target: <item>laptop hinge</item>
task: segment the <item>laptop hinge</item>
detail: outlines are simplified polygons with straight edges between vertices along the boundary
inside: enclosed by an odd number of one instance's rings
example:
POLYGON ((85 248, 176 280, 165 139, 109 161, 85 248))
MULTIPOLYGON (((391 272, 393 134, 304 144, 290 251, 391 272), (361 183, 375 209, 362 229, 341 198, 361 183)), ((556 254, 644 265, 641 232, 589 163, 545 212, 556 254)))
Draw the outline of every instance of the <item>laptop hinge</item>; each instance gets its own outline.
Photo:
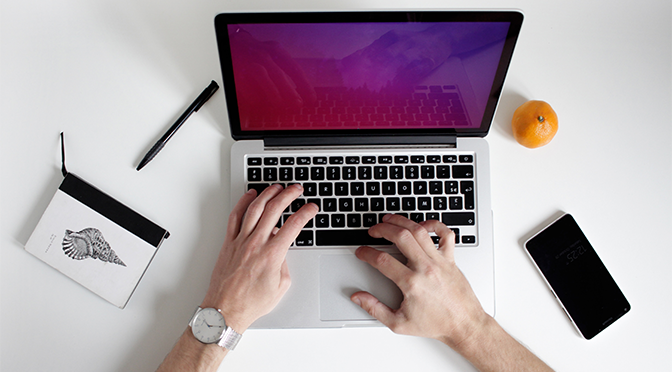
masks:
POLYGON ((352 137, 348 136, 338 137, 270 137, 264 139, 264 147, 267 149, 280 149, 343 148, 363 147, 368 148, 455 148, 457 144, 456 136, 452 135, 441 135, 439 136, 398 136, 352 137))

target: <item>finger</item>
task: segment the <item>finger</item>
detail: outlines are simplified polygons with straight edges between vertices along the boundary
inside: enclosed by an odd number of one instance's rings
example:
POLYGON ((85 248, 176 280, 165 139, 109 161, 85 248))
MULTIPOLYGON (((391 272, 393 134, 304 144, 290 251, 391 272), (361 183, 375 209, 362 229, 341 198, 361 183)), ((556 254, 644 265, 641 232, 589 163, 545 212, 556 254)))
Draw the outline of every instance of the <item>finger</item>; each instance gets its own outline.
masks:
POLYGON ((272 240, 275 246, 279 247, 279 251, 278 254, 284 257, 289 247, 299 234, 305 225, 318 213, 319 209, 314 203, 308 203, 300 208, 297 212, 293 213, 284 223, 275 235, 272 240))
POLYGON ((421 225, 402 216, 394 214, 390 214, 383 217, 383 222, 399 226, 408 230, 413 236, 417 242, 424 251, 429 254, 433 254, 435 250, 434 244, 426 229, 421 225))
POLYGON ((248 236, 256 227, 265 209, 267 202, 281 192, 283 186, 275 184, 267 188, 253 201, 248 206, 243 219, 239 235, 248 236))
POLYGON ((369 235, 375 238, 384 238, 394 243, 401 252, 409 261, 409 263, 414 263, 427 257, 427 255, 424 250, 420 245, 411 231, 403 227, 390 223, 384 222, 373 226, 369 230, 369 235))
POLYGON ((412 274, 410 269, 388 253, 366 246, 363 246, 358 248, 355 252, 356 257, 363 261, 368 263, 382 273, 386 277, 393 281, 399 287, 405 287, 405 279, 412 274))
POLYGON ((227 229, 227 237, 231 239, 235 238, 239 233, 244 215, 250 204, 257 196, 255 189, 250 189, 244 194, 233 209, 229 217, 227 229))
POLYGON ((256 227, 255 230, 261 233, 265 236, 269 236, 271 232, 276 225, 282 214, 292 202, 304 191, 300 184, 294 184, 289 186, 284 190, 275 196, 266 203, 262 214, 256 227))
POLYGON ((434 232, 440 238, 439 243, 438 251, 451 261, 454 261, 455 237, 455 233, 449 228, 444 224, 437 220, 429 220, 421 222, 421 225, 429 232, 434 232))
POLYGON ((395 314, 392 309, 380 301, 374 296, 367 292, 361 291, 355 293, 350 297, 353 302, 358 305, 364 310, 379 321, 386 326, 391 328, 395 319, 395 314))

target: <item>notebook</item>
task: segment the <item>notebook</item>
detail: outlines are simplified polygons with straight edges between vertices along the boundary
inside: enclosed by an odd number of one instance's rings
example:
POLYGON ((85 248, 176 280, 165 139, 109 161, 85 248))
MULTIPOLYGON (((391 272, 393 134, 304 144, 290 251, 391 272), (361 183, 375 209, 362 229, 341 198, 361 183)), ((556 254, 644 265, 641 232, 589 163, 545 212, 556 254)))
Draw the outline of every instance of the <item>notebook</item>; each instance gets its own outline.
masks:
POLYGON ((311 201, 321 206, 318 215, 307 224, 286 255, 293 284, 276 309, 253 324, 258 328, 280 328, 373 326, 381 324, 348 299, 358 290, 367 290, 389 306, 396 309, 404 298, 394 283, 354 256, 355 248, 364 244, 386 251, 403 262, 404 258, 390 241, 370 238, 366 231, 388 213, 401 214, 415 221, 439 219, 456 232, 456 261, 487 313, 495 314, 492 210, 490 198, 489 151, 485 137, 489 131, 524 16, 517 11, 385 11, 375 12, 269 13, 230 13, 216 15, 215 26, 232 138, 236 141, 231 150, 231 194, 232 206, 250 187, 261 191, 272 183, 302 183, 305 192, 285 212, 277 226, 302 205, 311 201))

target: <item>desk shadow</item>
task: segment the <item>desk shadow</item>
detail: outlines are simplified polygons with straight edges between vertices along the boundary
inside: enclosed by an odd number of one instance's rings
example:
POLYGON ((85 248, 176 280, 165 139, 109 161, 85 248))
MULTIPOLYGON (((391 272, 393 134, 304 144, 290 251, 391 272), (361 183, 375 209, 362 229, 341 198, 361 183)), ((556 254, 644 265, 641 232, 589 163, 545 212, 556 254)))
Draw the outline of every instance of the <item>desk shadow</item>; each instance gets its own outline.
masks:
POLYGON ((516 109, 521 105, 529 100, 529 99, 517 92, 505 89, 502 94, 500 100, 494 120, 496 130, 503 134, 508 138, 514 141, 513 132, 511 126, 511 120, 516 109))
MULTIPOLYGON (((189 258, 181 267, 181 272, 174 275, 182 275, 177 285, 166 292, 159 295, 153 307, 154 316, 151 324, 146 324, 145 334, 135 342, 128 355, 124 356, 125 361, 119 371, 155 371, 162 362, 186 329, 189 318, 203 299, 207 290, 212 270, 224 241, 230 207, 228 193, 223 192, 222 182, 229 183, 229 173, 228 168, 230 147, 224 139, 222 145, 222 175, 219 187, 213 187, 203 193, 201 200, 200 227, 202 233, 196 234, 199 238, 189 246, 174 247, 177 249, 188 249, 190 253, 189 258)), ((171 254, 165 250, 162 254, 171 254)))

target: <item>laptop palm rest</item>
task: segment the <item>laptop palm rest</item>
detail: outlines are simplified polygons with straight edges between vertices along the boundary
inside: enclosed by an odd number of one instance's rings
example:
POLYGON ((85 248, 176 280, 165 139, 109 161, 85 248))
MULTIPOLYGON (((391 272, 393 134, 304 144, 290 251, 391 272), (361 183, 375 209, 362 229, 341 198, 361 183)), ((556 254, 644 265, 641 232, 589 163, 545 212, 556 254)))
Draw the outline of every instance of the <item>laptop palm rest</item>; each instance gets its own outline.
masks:
MULTIPOLYGON (((360 260, 356 256, 348 254, 325 254, 320 256, 319 272, 320 280, 320 317, 322 321, 350 321, 365 320, 370 322, 374 318, 349 299, 351 295, 359 291, 366 291, 374 295, 381 301, 393 309, 398 309, 403 299, 403 295, 394 283, 368 264, 360 260)), ((394 255, 396 259, 402 260, 404 256, 394 255)))

